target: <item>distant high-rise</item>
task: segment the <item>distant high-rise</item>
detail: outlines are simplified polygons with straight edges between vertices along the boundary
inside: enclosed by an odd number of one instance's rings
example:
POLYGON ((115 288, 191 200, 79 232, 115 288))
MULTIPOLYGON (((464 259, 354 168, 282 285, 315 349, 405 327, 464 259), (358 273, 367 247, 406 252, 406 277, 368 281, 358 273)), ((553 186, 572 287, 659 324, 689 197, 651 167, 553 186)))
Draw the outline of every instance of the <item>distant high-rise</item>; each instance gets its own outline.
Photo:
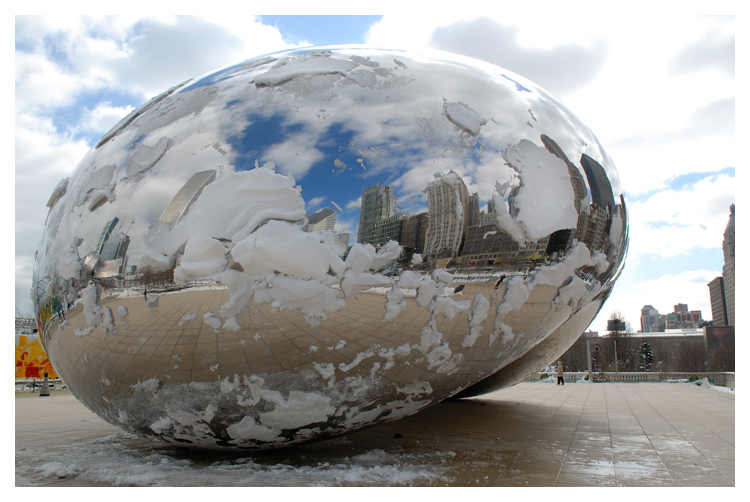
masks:
POLYGON ((377 184, 363 190, 360 212, 360 221, 357 242, 371 244, 376 247, 382 246, 390 240, 401 241, 401 236, 403 215, 394 212, 395 198, 392 186, 385 186, 377 184))
POLYGON ((649 305, 645 305, 641 310, 641 316, 640 320, 641 328, 641 332, 644 333, 657 332, 659 329, 659 315, 658 311, 653 306, 649 305))
POLYGON ((659 316, 659 331, 663 331, 667 329, 675 329, 696 328, 700 327, 703 322, 701 310, 689 310, 688 304, 681 304, 681 303, 674 306, 674 312, 664 315, 659 316))
POLYGON ((337 214, 332 208, 325 207, 307 216, 307 222, 302 229, 306 232, 329 230, 334 230, 337 214))
POLYGON ((723 277, 720 276, 708 283, 710 296, 712 315, 713 326, 727 326, 727 309, 723 277))
POLYGON ((735 326, 735 204, 730 205, 730 213, 729 220, 724 233, 723 248, 724 257, 723 276, 727 315, 727 325, 731 326, 735 326))

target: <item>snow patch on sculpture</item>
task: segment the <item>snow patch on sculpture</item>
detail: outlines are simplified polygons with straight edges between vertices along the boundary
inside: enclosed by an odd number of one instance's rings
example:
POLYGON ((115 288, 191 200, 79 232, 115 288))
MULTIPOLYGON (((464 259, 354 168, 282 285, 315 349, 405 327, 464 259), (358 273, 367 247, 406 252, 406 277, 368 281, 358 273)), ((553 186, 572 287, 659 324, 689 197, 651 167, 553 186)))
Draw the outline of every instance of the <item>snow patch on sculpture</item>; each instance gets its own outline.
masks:
POLYGON ((558 230, 576 228, 578 213, 574 205, 574 195, 567 167, 563 161, 543 148, 535 145, 529 140, 521 140, 517 145, 509 146, 503 153, 506 164, 515 171, 516 181, 513 187, 508 183, 496 186, 497 191, 492 200, 498 226, 512 236, 521 246, 528 241, 534 242, 549 235, 558 230), (504 196, 508 193, 507 202, 504 196))
POLYGON ((487 120, 474 110, 467 105, 461 102, 449 102, 444 100, 444 111, 448 119, 455 125, 461 129, 475 136, 478 134, 482 126, 486 124, 487 120))
POLYGON ((357 62, 329 57, 329 54, 324 52, 318 52, 311 57, 289 58, 285 58, 277 62, 267 71, 254 77, 255 84, 259 86, 270 85, 277 85, 298 77, 331 74, 336 74, 344 76, 359 64, 357 62))

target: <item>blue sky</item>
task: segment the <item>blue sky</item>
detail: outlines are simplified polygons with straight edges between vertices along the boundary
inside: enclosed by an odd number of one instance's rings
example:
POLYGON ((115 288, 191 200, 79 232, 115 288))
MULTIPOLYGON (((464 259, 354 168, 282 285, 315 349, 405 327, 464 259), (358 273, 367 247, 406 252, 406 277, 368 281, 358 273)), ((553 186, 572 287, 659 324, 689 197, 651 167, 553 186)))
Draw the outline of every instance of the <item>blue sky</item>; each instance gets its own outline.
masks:
POLYGON ((671 9, 651 7, 649 17, 639 15, 639 9, 579 9, 543 2, 543 10, 503 4, 502 14, 467 8, 459 12, 430 10, 371 16, 252 16, 241 13, 232 16, 86 17, 15 17, 15 230, 16 296, 22 310, 30 310, 28 298, 35 249, 43 227, 48 197, 59 180, 69 175, 88 149, 124 115, 166 89, 199 74, 261 54, 300 46, 343 43, 362 43, 406 49, 428 47, 461 53, 494 63, 526 76, 559 97, 596 135, 618 167, 630 214, 631 245, 624 273, 591 329, 604 331, 610 312, 619 309, 637 330, 641 306, 649 303, 665 314, 677 303, 686 303, 711 318, 707 283, 722 272, 722 236, 736 192, 734 130, 735 70, 735 17, 704 15, 733 12, 719 1, 714 8, 674 15, 671 9))

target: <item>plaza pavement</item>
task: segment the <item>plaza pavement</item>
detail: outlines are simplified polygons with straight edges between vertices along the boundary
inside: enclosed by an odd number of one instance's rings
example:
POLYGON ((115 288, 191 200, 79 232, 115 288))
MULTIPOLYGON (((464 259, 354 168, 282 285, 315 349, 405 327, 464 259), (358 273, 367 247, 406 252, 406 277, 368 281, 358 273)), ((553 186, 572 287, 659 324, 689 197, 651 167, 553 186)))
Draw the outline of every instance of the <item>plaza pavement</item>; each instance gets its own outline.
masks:
MULTIPOLYGON (((735 394, 687 383, 569 383, 563 386, 543 382, 525 383, 476 398, 446 401, 402 420, 369 428, 337 439, 266 453, 244 451, 243 456, 252 458, 256 469, 264 463, 275 466, 276 477, 264 478, 266 486, 289 485, 289 477, 314 471, 315 466, 331 466, 378 451, 397 461, 397 471, 440 472, 439 476, 414 477, 404 483, 400 479, 339 477, 330 482, 299 479, 296 485, 323 484, 330 486, 386 486, 404 484, 419 486, 464 486, 607 487, 630 486, 663 487, 735 487, 735 394)), ((156 468, 153 459, 157 456, 162 464, 187 462, 190 471, 160 478, 160 485, 189 486, 208 478, 215 487, 224 485, 220 473, 201 479, 201 470, 216 469, 222 457, 217 453, 199 453, 129 435, 92 414, 66 391, 53 391, 48 398, 28 393, 15 393, 15 425, 16 486, 100 486, 153 484, 147 476, 91 478, 81 458, 77 468, 65 468, 85 444, 113 450, 137 463, 142 459, 144 474, 156 468)), ((226 478, 226 484, 237 484, 237 477, 226 478)), ((222 472, 235 476, 237 467, 222 472)))

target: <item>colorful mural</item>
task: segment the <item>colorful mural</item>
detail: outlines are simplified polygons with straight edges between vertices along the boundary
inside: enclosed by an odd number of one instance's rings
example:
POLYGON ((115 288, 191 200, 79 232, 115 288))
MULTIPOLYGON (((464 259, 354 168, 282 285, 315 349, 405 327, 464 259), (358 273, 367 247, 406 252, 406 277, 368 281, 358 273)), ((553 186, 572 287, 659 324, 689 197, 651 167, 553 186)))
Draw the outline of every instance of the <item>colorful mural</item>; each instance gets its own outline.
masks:
POLYGON ((16 334, 16 341, 15 372, 15 379, 32 378, 44 378, 44 373, 48 373, 49 379, 56 379, 58 376, 51 364, 43 347, 39 335, 30 335, 16 334))

